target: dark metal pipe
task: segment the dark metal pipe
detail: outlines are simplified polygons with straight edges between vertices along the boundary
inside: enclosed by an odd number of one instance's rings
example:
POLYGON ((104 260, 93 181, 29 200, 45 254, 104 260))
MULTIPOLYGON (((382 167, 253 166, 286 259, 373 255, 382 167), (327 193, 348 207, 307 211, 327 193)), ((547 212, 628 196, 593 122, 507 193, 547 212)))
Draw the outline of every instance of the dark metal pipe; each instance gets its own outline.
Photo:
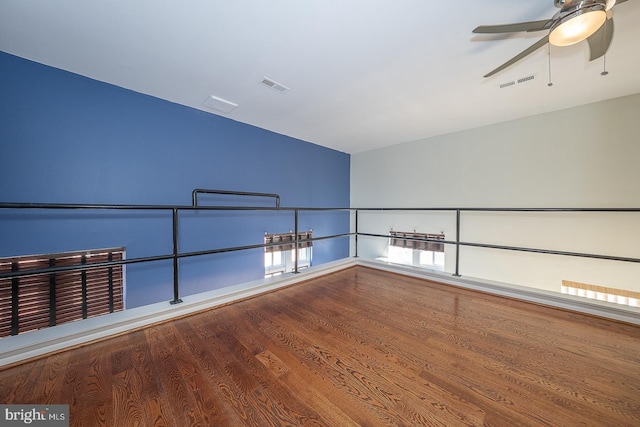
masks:
MULTIPOLYGON (((180 254, 178 248, 178 214, 180 210, 218 210, 295 211, 296 244, 296 251, 299 245, 298 228, 298 216, 300 211, 355 211, 355 233, 342 234, 312 238, 311 240, 318 240, 355 235, 355 256, 358 257, 358 236, 370 236, 388 238, 388 235, 359 233, 359 211, 454 211, 456 215, 456 241, 449 241, 426 239, 426 241, 456 245, 456 258, 455 275, 459 276, 460 247, 464 246, 570 256, 639 263, 640 259, 636 258, 530 248, 486 244, 460 241, 461 219, 461 212, 629 212, 640 212, 640 208, 308 208, 280 207, 280 196, 275 194, 196 189, 192 194, 193 206, 167 205, 114 205, 68 204, 20 203, 0 203, 0 209, 48 209, 127 210, 171 210, 173 214, 173 249, 171 255, 164 255, 98 263, 78 266, 54 267, 46 269, 23 271, 12 268, 12 272, 0 273, 0 278, 12 277, 12 287, 17 289, 20 277, 41 274, 53 274, 57 272, 77 270, 85 271, 90 268, 109 267, 120 265, 173 259, 173 275, 174 303, 181 302, 179 295, 179 258, 258 248, 264 248, 271 245, 261 244, 194 252, 180 254), (275 197, 277 207, 225 206, 197 206, 197 197, 198 193, 208 193, 264 197, 275 197)), ((18 333, 18 322, 12 318, 12 332, 18 333)), ((17 291, 12 298, 17 309, 17 291)), ((298 273, 297 252, 295 270, 298 273)))
POLYGON ((197 194, 207 194, 230 195, 242 196, 257 197, 264 197, 275 198, 275 207, 278 208, 280 207, 280 195, 273 193, 244 192, 236 191, 218 190, 212 189, 194 189, 192 193, 192 207, 198 207, 197 194))
POLYGON ((173 212, 172 222, 173 236, 173 251, 172 255, 173 263, 173 294, 174 292, 173 300, 169 303, 176 304, 183 302, 179 297, 179 274, 178 267, 179 269, 178 234, 178 209, 174 207, 173 212))
POLYGON ((299 211, 295 209, 294 216, 294 241, 295 239, 294 248, 294 273, 297 274, 299 273, 298 263, 299 247, 299 237, 298 233, 299 221, 299 211))
POLYGON ((358 211, 356 208, 355 213, 355 256, 357 259, 358 255, 358 211))
POLYGON ((455 272, 453 276, 460 277, 459 270, 460 243, 461 215, 460 208, 456 212, 456 238, 455 255, 456 253, 455 260, 455 272))
MULTIPOLYGON (((456 240, 448 240, 436 239, 422 238, 402 237, 402 240, 416 241, 423 242, 430 242, 446 244, 456 244, 456 240)), ((360 236, 388 238, 391 237, 387 234, 360 233, 359 233, 360 236)))
POLYGON ((126 205, 108 204, 102 205, 80 204, 43 204, 37 203, 0 203, 0 209, 43 209, 66 210, 164 210, 169 210, 176 209, 189 211, 200 210, 206 210, 217 211, 221 210, 228 211, 238 210, 261 211, 293 211, 297 210, 304 211, 351 211, 355 208, 335 207, 273 207, 265 206, 261 207, 251 206, 212 206, 170 205, 126 205))
POLYGON ((458 211, 467 211, 504 212, 640 212, 640 208, 476 208, 470 207, 468 208, 442 207, 390 208, 348 208, 353 210, 368 211, 458 211))
POLYGON ((531 248, 519 247, 500 245, 486 244, 467 242, 460 242, 460 245, 464 246, 506 250, 535 253, 566 256, 590 258, 614 261, 619 261, 636 263, 640 263, 640 258, 624 257, 612 256, 586 253, 563 251, 551 250, 531 248))
POLYGON ((30 276, 53 273, 66 272, 76 270, 85 270, 103 267, 110 267, 120 265, 132 264, 157 261, 173 259, 173 255, 162 255, 156 256, 135 258, 108 262, 98 262, 85 265, 74 265, 40 269, 34 269, 12 272, 0 272, 0 279, 11 277, 21 277, 30 276))

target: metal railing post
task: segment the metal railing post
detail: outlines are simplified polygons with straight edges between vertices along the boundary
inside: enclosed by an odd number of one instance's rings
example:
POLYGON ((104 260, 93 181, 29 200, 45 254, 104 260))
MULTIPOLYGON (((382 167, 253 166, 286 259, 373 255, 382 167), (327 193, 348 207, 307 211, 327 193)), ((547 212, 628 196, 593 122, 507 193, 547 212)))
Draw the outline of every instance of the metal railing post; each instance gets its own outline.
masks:
POLYGON ((294 273, 299 273, 298 263, 299 249, 299 237, 298 233, 299 221, 299 210, 295 208, 294 215, 294 252, 294 273))
POLYGON ((172 215, 173 238, 173 253, 172 251, 173 259, 173 292, 174 294, 173 299, 169 304, 175 304, 183 302, 179 297, 179 274, 178 269, 179 265, 178 248, 178 208, 172 208, 173 216, 172 215))
POLYGON ((455 262, 455 272, 453 276, 460 277, 459 270, 459 263, 460 241, 460 234, 461 210, 456 208, 456 238, 455 249, 456 253, 455 262))
POLYGON ((354 257, 358 258, 358 211, 356 208, 355 213, 355 255, 354 257))

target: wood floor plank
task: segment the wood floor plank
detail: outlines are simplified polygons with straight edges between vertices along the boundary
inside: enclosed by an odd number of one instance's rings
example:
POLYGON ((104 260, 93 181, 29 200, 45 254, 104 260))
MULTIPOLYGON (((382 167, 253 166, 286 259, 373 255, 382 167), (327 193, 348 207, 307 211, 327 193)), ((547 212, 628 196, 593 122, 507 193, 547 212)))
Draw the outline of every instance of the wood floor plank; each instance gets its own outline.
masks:
POLYGON ((84 362, 82 369, 83 374, 79 379, 79 395, 75 396, 76 410, 73 425, 85 425, 90 424, 99 425, 103 425, 113 418, 112 391, 111 359, 110 356, 112 345, 114 345, 114 341, 105 341, 89 347, 85 349, 84 362), (82 420, 82 423, 76 423, 75 420, 82 420))
POLYGON ((0 370, 0 403, 69 403, 71 426, 209 426, 213 425, 254 426, 395 426, 512 426, 541 425, 640 426, 640 327, 357 266, 284 289, 8 368, 0 370))
POLYGON ((122 339, 126 340, 120 345, 115 346, 111 357, 114 386, 112 391, 114 404, 114 424, 123 424, 134 418, 141 425, 158 426, 171 426, 176 424, 167 397, 156 369, 158 365, 152 354, 144 331, 135 331, 122 339))
POLYGON ((315 370, 302 368, 305 363, 295 356, 285 347, 277 345, 270 336, 262 331, 259 325, 264 325, 264 313, 259 313, 255 310, 247 309, 242 312, 243 316, 239 316, 236 320, 247 333, 243 334, 243 338, 249 348, 264 365, 264 354, 266 353, 278 359, 286 368, 286 373, 283 368, 277 368, 278 379, 303 401, 307 402, 312 407, 326 420, 325 425, 339 425, 343 426, 372 425, 373 419, 363 417, 361 413, 351 416, 343 411, 339 402, 342 398, 325 378, 317 374, 315 370))
MULTIPOLYGON (((382 354, 373 346, 344 329, 332 318, 318 318, 304 308, 304 301, 296 300, 279 305, 278 310, 285 313, 300 325, 310 323, 322 326, 314 329, 317 334, 316 338, 327 343, 329 350, 336 354, 337 360, 353 363, 347 368, 347 373, 365 371, 370 382, 377 384, 384 384, 397 397, 388 401, 413 424, 423 424, 429 419, 437 418, 445 425, 480 425, 484 414, 480 409, 449 394, 444 389, 422 388, 414 387, 420 380, 416 372, 410 373, 405 369, 401 371, 386 360, 388 354, 382 354), (427 414, 423 412, 423 408, 431 408, 427 414)), ((395 363, 399 359, 392 356, 395 363)), ((309 332, 313 338, 315 333, 309 332)))
POLYGON ((0 370, 0 402, 7 404, 27 404, 32 402, 32 399, 41 398, 41 396, 32 395, 33 385, 47 364, 48 358, 44 357, 43 358, 20 365, 14 367, 10 369, 0 370))

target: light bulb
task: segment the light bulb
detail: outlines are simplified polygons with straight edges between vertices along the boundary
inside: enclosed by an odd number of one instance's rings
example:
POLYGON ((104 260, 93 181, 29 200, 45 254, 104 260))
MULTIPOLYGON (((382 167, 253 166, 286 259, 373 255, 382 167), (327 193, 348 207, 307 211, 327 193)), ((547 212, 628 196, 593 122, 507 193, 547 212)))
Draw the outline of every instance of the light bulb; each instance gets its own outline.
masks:
POLYGON ((606 19, 606 12, 603 10, 595 10, 578 14, 563 22, 553 28, 549 36, 549 42, 555 46, 568 46, 579 42, 587 38, 599 29, 606 19))

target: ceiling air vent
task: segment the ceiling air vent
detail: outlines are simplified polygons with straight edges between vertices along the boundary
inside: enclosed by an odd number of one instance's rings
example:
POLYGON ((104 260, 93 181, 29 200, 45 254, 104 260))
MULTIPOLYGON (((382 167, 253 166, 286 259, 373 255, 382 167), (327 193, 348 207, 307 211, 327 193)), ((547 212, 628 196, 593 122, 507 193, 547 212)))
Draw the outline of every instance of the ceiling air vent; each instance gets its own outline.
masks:
POLYGON ((507 82, 500 84, 499 86, 501 89, 509 87, 514 86, 517 84, 521 84, 535 79, 535 74, 531 75, 507 82))
POLYGON ((528 76, 521 78, 516 81, 519 83, 523 83, 534 79, 535 77, 535 75, 531 75, 529 76, 528 76))
POLYGON ((218 97, 211 95, 202 104, 208 108, 221 112, 228 113, 237 107, 239 105, 218 97))
POLYGON ((284 93, 290 90, 289 88, 267 77, 263 77, 260 82, 262 84, 268 87, 281 93, 284 93))

